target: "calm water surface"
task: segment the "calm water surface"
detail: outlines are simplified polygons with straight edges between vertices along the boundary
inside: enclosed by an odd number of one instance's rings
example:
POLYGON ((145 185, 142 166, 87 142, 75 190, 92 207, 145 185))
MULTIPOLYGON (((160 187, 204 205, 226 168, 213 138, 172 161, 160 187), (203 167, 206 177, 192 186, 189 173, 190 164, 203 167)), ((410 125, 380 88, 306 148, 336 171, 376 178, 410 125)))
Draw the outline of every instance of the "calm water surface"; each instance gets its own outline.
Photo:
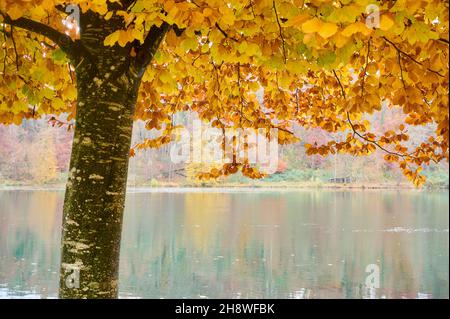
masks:
MULTIPOLYGON (((449 192, 387 191, 217 191, 167 190, 128 193, 124 225, 120 277, 120 296, 126 298, 449 298, 449 192), (380 289, 365 289, 366 268, 371 263, 380 268, 380 289)), ((47 191, 0 191, 0 298, 53 298, 57 296, 60 230, 63 193, 47 191)))

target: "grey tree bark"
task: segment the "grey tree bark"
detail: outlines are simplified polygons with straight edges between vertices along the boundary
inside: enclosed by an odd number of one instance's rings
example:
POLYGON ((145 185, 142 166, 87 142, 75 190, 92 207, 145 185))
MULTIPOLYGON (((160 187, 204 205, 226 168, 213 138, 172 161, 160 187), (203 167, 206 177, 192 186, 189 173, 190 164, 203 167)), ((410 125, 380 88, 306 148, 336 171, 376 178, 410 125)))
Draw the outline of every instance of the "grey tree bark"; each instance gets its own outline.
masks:
POLYGON ((123 48, 117 45, 113 47, 104 47, 103 42, 106 36, 123 27, 123 22, 120 17, 114 17, 107 21, 90 11, 81 15, 81 29, 76 51, 69 52, 76 65, 76 72, 78 96, 76 122, 69 174, 64 201, 59 298, 118 298, 118 277, 121 235, 132 128, 133 115, 142 76, 169 27, 165 25, 158 28, 152 27, 144 44, 132 43, 123 48))

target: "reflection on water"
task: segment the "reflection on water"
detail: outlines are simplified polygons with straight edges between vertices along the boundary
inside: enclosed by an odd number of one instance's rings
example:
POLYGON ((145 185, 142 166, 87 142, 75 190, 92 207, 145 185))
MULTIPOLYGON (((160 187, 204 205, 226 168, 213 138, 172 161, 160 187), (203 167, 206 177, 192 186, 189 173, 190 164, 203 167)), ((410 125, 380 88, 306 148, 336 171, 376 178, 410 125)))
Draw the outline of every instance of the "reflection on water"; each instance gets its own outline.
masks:
MULTIPOLYGON (((215 192, 170 192, 128 193, 121 258, 120 293, 123 298, 401 298, 449 298, 448 216, 449 200, 448 192, 432 193, 408 191, 355 191, 215 192), (365 287, 366 267, 370 264, 377 264, 380 270, 380 289, 365 287)), ((2 191, 0 195, 0 298, 54 298, 57 294, 61 211, 63 192, 27 191, 2 191)))

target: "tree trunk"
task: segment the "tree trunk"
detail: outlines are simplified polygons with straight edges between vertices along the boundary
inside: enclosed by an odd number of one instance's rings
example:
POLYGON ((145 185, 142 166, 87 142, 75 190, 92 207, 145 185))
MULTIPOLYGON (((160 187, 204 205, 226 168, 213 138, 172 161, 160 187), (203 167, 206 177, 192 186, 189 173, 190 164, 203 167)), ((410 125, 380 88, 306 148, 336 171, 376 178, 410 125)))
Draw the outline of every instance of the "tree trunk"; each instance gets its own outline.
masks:
POLYGON ((87 52, 76 69, 78 98, 75 132, 72 150, 70 168, 64 203, 60 279, 60 298, 118 298, 118 274, 121 232, 126 189, 128 163, 132 131, 133 114, 140 82, 140 78, 131 74, 131 57, 127 48, 105 48, 102 43, 105 36, 121 26, 120 21, 113 21, 107 24, 96 15, 90 14, 84 17, 81 41, 87 52))
POLYGON ((80 39, 76 44, 79 50, 70 54, 76 68, 78 101, 74 139, 72 149, 70 169, 66 190, 63 215, 62 246, 59 298, 118 298, 118 277, 120 244, 132 130, 133 116, 141 79, 145 70, 169 28, 167 23, 160 27, 152 27, 144 44, 130 43, 124 47, 117 46, 105 47, 104 42, 105 37, 124 27, 123 19, 116 15, 107 21, 95 13, 89 11, 82 14, 80 20, 80 39))
POLYGON ((133 110, 136 100, 137 84, 123 83, 114 90, 106 89, 99 78, 81 74, 78 78, 78 103, 75 133, 72 151, 70 169, 64 204, 60 290, 60 298, 116 298, 118 293, 118 276, 119 254, 123 213, 126 189, 128 162, 132 131, 133 110))

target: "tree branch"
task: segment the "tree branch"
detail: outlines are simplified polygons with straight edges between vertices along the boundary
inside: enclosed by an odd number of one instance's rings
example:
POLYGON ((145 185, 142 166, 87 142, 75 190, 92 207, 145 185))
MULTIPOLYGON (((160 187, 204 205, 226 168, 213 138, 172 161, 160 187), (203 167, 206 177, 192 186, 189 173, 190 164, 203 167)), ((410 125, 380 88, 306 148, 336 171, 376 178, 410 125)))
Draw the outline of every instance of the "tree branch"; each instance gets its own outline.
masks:
POLYGON ((12 20, 8 15, 0 11, 0 14, 3 18, 3 22, 9 25, 16 27, 39 34, 49 39, 56 44, 70 57, 75 56, 75 42, 68 35, 64 34, 49 26, 39 22, 29 19, 23 17, 16 20, 12 20))
POLYGON ((346 94, 343 86, 335 70, 334 69, 332 70, 335 77, 340 87, 342 95, 345 101, 346 97, 346 94))
POLYGON ((282 42, 282 47, 284 59, 284 60, 285 65, 287 61, 287 57, 285 45, 285 40, 283 34, 281 25, 280 21, 276 7, 275 0, 273 2, 273 8, 275 13, 276 19, 278 25, 280 37, 282 42))
POLYGON ((420 62, 414 58, 414 57, 407 53, 403 51, 393 42, 387 38, 383 36, 382 38, 388 43, 394 47, 397 51, 403 55, 408 58, 415 63, 423 67, 428 71, 436 74, 441 77, 444 77, 444 75, 443 75, 437 71, 426 67, 420 62))
POLYGON ((232 37, 230 37, 226 31, 220 27, 220 26, 216 21, 215 25, 220 32, 221 32, 224 37, 232 40, 236 42, 238 42, 238 40, 232 37))
POLYGON ((11 39, 12 41, 15 54, 15 58, 16 66, 17 71, 19 71, 19 55, 17 50, 17 46, 15 41, 13 33, 14 33, 14 28, 15 27, 11 26, 11 39))
POLYGON ((442 42, 448 45, 449 45, 449 40, 443 38, 439 38, 438 41, 442 42))
POLYGON ((138 0, 121 0, 120 2, 123 9, 131 10, 135 5, 137 1, 138 0))
POLYGON ((370 53, 371 43, 371 39, 369 39, 368 43, 366 59, 364 68, 363 73, 363 75, 361 87, 361 96, 364 100, 365 99, 364 95, 365 91, 365 82, 367 74, 367 68, 369 63, 370 53))
MULTIPOLYGON (((357 130, 353 122, 351 121, 350 114, 347 110, 346 112, 346 119, 349 124, 354 135, 358 136, 361 139, 367 142, 372 144, 376 147, 388 154, 397 156, 401 158, 407 158, 405 157, 415 158, 417 158, 410 154, 403 154, 396 152, 391 151, 387 149, 381 145, 376 141, 366 137, 359 132, 357 130)), ((346 96, 344 88, 340 80, 340 79, 334 69, 333 68, 333 73, 340 87, 344 100, 346 100, 346 96)))
POLYGON ((167 32, 170 30, 171 26, 165 22, 159 27, 153 25, 150 30, 145 39, 143 44, 139 48, 136 57, 136 64, 139 74, 142 75, 146 68, 150 63, 158 49, 167 32))

